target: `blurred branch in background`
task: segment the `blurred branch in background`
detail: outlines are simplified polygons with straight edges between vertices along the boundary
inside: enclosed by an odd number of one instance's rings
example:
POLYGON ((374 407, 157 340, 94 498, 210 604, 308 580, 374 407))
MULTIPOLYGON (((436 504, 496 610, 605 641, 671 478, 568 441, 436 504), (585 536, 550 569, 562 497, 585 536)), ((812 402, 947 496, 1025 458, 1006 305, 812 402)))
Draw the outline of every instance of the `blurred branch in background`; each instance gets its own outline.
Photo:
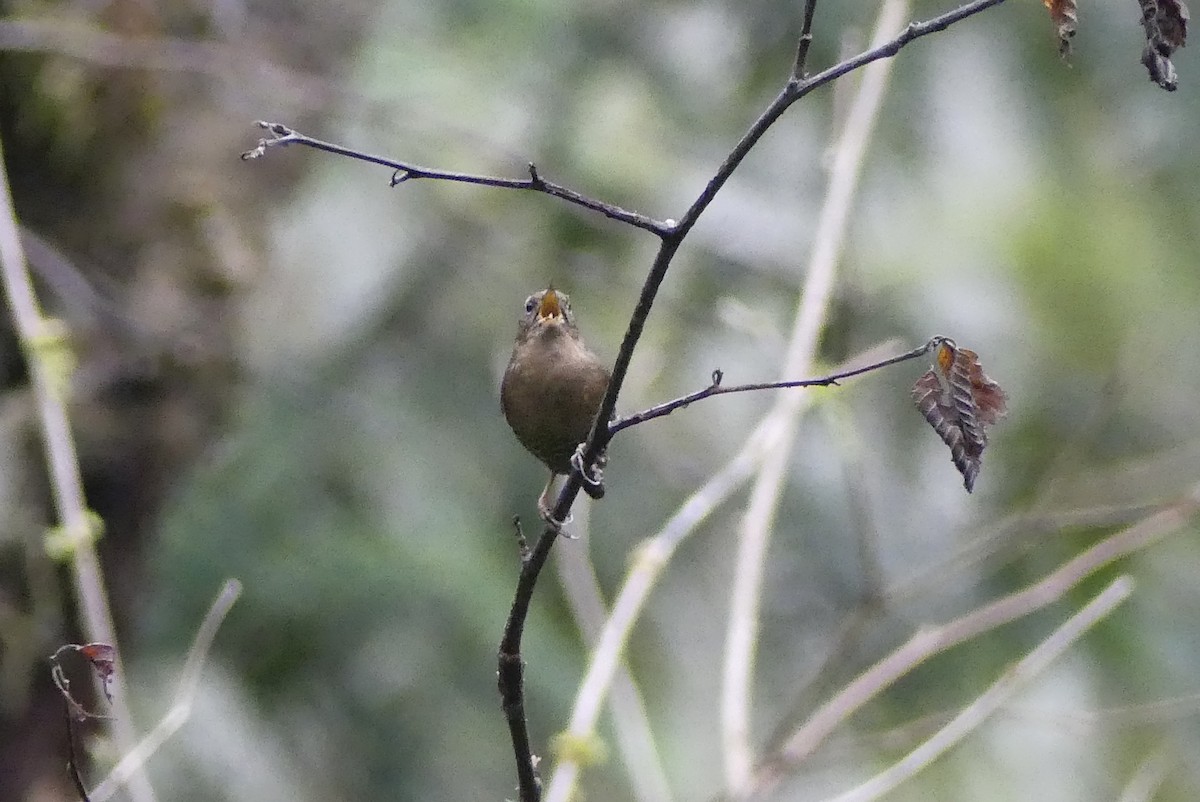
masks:
POLYGON ((175 694, 170 707, 160 720, 134 748, 125 752, 107 777, 93 789, 91 796, 92 802, 103 802, 109 798, 136 773, 141 771, 151 756, 190 718, 203 667, 218 630, 230 610, 242 592, 242 585, 237 579, 229 579, 218 593, 198 629, 180 674, 175 694))
MULTIPOLYGON (((753 675, 767 554, 802 408, 797 394, 782 394, 774 404, 781 426, 761 464, 739 528, 722 672, 721 717, 726 790, 735 797, 741 796, 750 780, 754 758, 750 742, 753 675)), ((833 162, 815 234, 782 371, 784 377, 809 374, 824 330, 835 285, 838 263, 867 145, 888 83, 892 63, 891 59, 872 64, 864 73, 843 128, 833 148, 833 162)), ((889 0, 880 7, 872 38, 871 48, 883 47, 909 11, 906 0, 889 0)))
MULTIPOLYGON (((28 366, 42 430, 46 461, 59 522, 46 542, 60 557, 71 561, 81 624, 87 640, 111 645, 114 650, 115 676, 113 683, 113 731, 118 749, 124 754, 134 748, 137 738, 108 597, 94 545, 104 525, 87 506, 74 441, 66 409, 66 396, 70 373, 68 335, 61 325, 44 317, 36 298, 21 245, 21 237, 0 147, 0 268, 7 300, 28 366)), ((130 775, 128 786, 133 802, 153 802, 156 798, 146 774, 140 768, 130 775)))
MULTIPOLYGON (((669 802, 673 797, 640 691, 627 667, 620 664, 612 681, 611 712, 618 746, 636 796, 642 802, 669 802)), ((571 613, 575 620, 586 648, 590 651, 597 648, 606 619, 605 603, 590 555, 590 505, 585 505, 576 517, 575 528, 578 539, 571 547, 557 551, 558 572, 571 613)), ((585 766, 602 761, 606 750, 594 731, 590 729, 581 732, 565 731, 555 736, 552 749, 557 767, 566 762, 585 766)), ((554 782, 547 789, 547 799, 554 799, 554 782)))
POLYGON ((869 802, 881 797, 926 767, 982 724, 1014 695, 1027 682, 1046 668, 1092 627, 1108 615, 1132 594, 1135 585, 1130 577, 1122 575, 1065 622, 1033 650, 1007 671, 981 695, 961 709, 953 719, 918 747, 884 771, 852 790, 833 798, 828 802, 869 802))
POLYGON ((904 644, 863 673, 819 708, 799 727, 776 753, 767 757, 756 769, 751 787, 759 791, 771 787, 812 753, 834 730, 879 693, 929 658, 994 629, 1049 606, 1089 576, 1115 561, 1152 545, 1188 524, 1200 510, 1200 486, 1196 486, 1190 496, 1101 541, 1065 563, 1039 581, 941 625, 920 630, 904 644))

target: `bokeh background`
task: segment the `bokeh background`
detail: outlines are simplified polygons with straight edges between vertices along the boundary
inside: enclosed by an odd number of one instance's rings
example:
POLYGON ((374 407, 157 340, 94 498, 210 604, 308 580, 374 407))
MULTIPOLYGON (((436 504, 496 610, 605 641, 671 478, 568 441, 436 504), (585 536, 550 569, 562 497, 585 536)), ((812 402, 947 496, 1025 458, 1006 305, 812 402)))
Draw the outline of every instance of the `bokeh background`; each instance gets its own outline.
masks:
MULTIPOLYGON (((148 765, 161 800, 503 799, 515 796, 511 749, 495 691, 495 651, 518 571, 511 516, 533 521, 543 468, 516 444, 501 416, 496 391, 525 295, 551 282, 569 292, 591 347, 612 359, 655 248, 653 237, 544 196, 422 181, 389 190, 387 170, 297 147, 243 164, 263 118, 376 153, 449 169, 518 176, 533 159, 547 178, 657 217, 678 217, 788 73, 799 28, 800 2, 453 2, 5 1, 0 26, 0 125, 6 165, 45 303, 76 335, 73 414, 90 501, 108 525, 101 547, 141 728, 163 713, 194 630, 224 578, 239 577, 245 591, 218 635, 190 721, 148 765)), ((942 333, 977 351, 1011 397, 971 496, 908 397, 921 364, 901 365, 820 394, 804 420, 775 529, 764 603, 753 722, 759 746, 914 631, 1033 581, 1100 538, 1191 491, 1200 480, 1200 163, 1191 132, 1200 124, 1200 62, 1179 51, 1180 91, 1167 94, 1147 81, 1135 3, 1087 4, 1067 62, 1041 3, 1008 3, 902 51, 866 162, 820 357, 828 366, 889 340, 906 349, 942 333)), ((1194 523, 1044 611, 932 661, 856 716, 775 797, 811 800, 850 786, 905 752, 979 692, 1119 570, 1137 579, 1136 595, 965 744, 896 793, 897 800, 1115 799, 1146 777, 1161 801, 1200 797, 1200 532, 1194 523)), ((681 249, 647 327, 619 408, 631 411, 700 387, 717 366, 730 382, 776 379, 851 78, 794 106, 757 147, 681 249)), ((44 555, 49 496, 24 365, 7 316, 0 323, 0 800, 68 800, 62 720, 43 657, 79 636, 66 572, 44 555)), ((675 799, 711 799, 722 787, 716 696, 741 493, 679 550, 634 634, 628 652, 675 799)), ((557 547, 589 554, 604 592, 616 589, 635 547, 736 450, 773 399, 744 394, 712 400, 622 435, 611 446, 607 498, 591 507, 589 537, 557 547)), ((553 569, 539 585, 526 640, 528 711, 537 752, 564 726, 587 652, 553 569)), ((810 63, 824 67, 868 38, 875 2, 822 2, 810 63)), ((587 799, 632 799, 629 778, 613 750, 583 777, 587 799)), ((93 781, 113 760, 101 730, 87 737, 93 781)), ((921 0, 914 19, 948 8, 921 0)))

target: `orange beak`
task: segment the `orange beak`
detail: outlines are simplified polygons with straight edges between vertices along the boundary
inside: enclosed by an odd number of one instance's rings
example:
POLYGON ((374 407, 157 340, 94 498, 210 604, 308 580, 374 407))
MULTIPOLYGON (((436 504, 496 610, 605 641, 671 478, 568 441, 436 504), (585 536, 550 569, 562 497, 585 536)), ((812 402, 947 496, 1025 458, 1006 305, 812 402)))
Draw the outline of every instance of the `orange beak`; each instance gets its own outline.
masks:
POLYGON ((553 320, 562 321, 565 317, 561 307, 558 293, 552 289, 548 289, 544 295, 538 308, 537 313, 539 322, 547 322, 553 320))

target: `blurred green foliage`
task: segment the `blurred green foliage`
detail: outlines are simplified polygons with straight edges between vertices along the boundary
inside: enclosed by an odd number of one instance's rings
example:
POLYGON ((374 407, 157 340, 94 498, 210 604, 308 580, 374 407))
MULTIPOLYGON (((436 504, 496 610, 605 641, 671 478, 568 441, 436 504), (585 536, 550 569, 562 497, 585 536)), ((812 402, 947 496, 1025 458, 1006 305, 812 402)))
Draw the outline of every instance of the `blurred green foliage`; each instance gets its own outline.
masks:
MULTIPOLYGON (((146 583, 131 614, 126 644, 144 721, 161 711, 196 625, 224 577, 238 576, 246 591, 220 632, 193 719, 149 765, 164 800, 500 799, 515 796, 511 751, 495 688, 495 652, 519 568, 511 516, 532 522, 543 469, 516 444, 500 414, 496 391, 524 296, 550 283, 567 291, 592 348, 613 358, 655 248, 653 237, 543 196, 419 180, 389 190, 387 171, 293 147, 241 167, 236 180, 277 195, 224 208, 251 246, 252 267, 233 284, 228 355, 240 373, 217 436, 175 477, 144 554, 146 583)), ((760 744, 914 631, 1033 581, 1152 505, 1173 501, 1200 484, 1200 165, 1187 132, 1200 122, 1200 66, 1180 51, 1181 91, 1168 96, 1145 80, 1135 6, 1088 6, 1069 62, 1058 60, 1053 30, 1040 5, 1009 3, 903 50, 868 158, 822 355, 829 365, 893 337, 911 346, 942 333, 975 350, 1010 394, 1010 416, 995 428, 975 495, 967 497, 943 447, 912 408, 907 390, 923 368, 905 365, 826 391, 802 424, 768 570, 755 714, 760 744), (1069 531, 1044 524, 1056 512, 1111 511, 1069 531), (851 615, 864 616, 855 638, 834 651, 851 615), (950 560, 997 531, 974 559, 950 560)), ((218 109, 202 125, 236 127, 251 147, 255 115, 376 153, 448 169, 517 176, 534 160, 545 177, 658 218, 678 216, 787 76, 799 24, 796 3, 398 2, 329 11, 331 32, 359 36, 343 64, 303 67, 345 89, 327 104, 284 101, 249 79, 233 101, 206 82, 218 109)), ((1198 713, 1200 549, 1195 526, 1119 566, 1139 580, 1137 594, 990 725, 895 795, 897 799, 1117 798, 1148 755, 1165 754, 1168 776, 1155 799, 1195 799, 1200 792, 1198 713), (1096 712, 1175 697, 1186 700, 1160 713, 1096 712)), ((642 340, 619 408, 632 411, 703 386, 717 366, 731 383, 776 379, 825 183, 826 153, 851 77, 795 106, 757 147, 681 249, 642 340)), ((736 528, 744 499, 738 497, 677 554, 630 643, 629 658, 678 799, 711 799, 722 786, 716 698, 736 528)), ((739 446, 771 399, 735 395, 708 401, 618 437, 611 448, 607 498, 593 506, 589 538, 555 547, 588 550, 605 593, 615 591, 632 549, 739 446)), ((1063 603, 926 664, 851 722, 777 797, 812 800, 844 788, 898 757, 987 685, 1071 611, 1063 603)), ((526 634, 527 706, 536 752, 563 726, 588 654, 550 570, 542 578, 526 634)), ((875 3, 821 3, 811 65, 815 69, 866 38, 875 3)), ((610 762, 586 772, 587 799, 630 799, 630 785, 612 748, 610 762)), ((232 49, 251 49, 273 9, 248 8, 232 49)), ((929 17, 946 7, 921 1, 913 16, 929 17)), ((1082 603, 1099 579, 1070 596, 1082 603)))

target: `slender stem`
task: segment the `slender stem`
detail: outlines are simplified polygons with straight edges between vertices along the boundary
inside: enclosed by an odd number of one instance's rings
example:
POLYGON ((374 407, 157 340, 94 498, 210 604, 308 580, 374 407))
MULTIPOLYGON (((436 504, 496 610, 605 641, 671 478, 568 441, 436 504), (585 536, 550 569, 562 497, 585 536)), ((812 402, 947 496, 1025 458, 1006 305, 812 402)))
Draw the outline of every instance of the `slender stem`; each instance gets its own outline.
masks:
POLYGON ((793 380, 726 386, 720 384, 724 374, 719 370, 713 372, 713 383, 707 387, 676 399, 662 403, 609 424, 610 437, 625 429, 672 413, 693 403, 710 397, 734 393, 806 387, 824 387, 838 384, 842 380, 925 355, 946 338, 938 336, 932 339, 924 345, 905 353, 863 366, 813 379, 793 380))
MULTIPOLYGON (((53 499, 61 529, 66 534, 72 564, 75 593, 84 631, 88 641, 111 644, 116 652, 113 710, 113 731, 118 749, 123 753, 133 747, 137 739, 107 593, 91 535, 97 530, 86 503, 79 465, 64 399, 57 388, 54 374, 36 345, 46 330, 46 323, 34 292, 21 245, 19 229, 0 146, 0 268, 5 292, 20 341, 25 350, 40 419, 53 499)), ((139 770, 130 779, 129 789, 134 802, 155 802, 155 794, 145 773, 139 770)))
MULTIPOLYGON (((541 570, 558 535, 559 528, 548 525, 522 563, 513 602, 504 630, 498 653, 498 688, 502 701, 502 708, 509 727, 517 767, 520 802, 537 802, 541 797, 541 782, 535 767, 535 761, 530 744, 524 707, 523 662, 521 647, 524 627, 534 588, 541 570)), ((559 510, 563 505, 563 496, 574 479, 574 494, 579 491, 578 477, 573 476, 566 482, 553 513, 565 517, 566 513, 559 510)), ((574 499, 572 494, 566 508, 574 499)))
POLYGON ((808 53, 812 42, 812 28, 817 0, 806 0, 803 16, 802 32, 799 38, 797 50, 792 73, 793 80, 802 80, 805 76, 808 53))
POLYGON ((68 750, 68 774, 81 802, 92 802, 87 792, 85 784, 80 773, 75 742, 76 737, 75 730, 75 717, 71 709, 70 703, 64 698, 64 710, 67 730, 68 750))
POLYGON ((501 188, 540 192, 600 213, 612 219, 648 231, 662 237, 671 231, 670 224, 590 197, 542 178, 534 164, 529 164, 529 178, 514 179, 456 172, 421 166, 367 153, 345 146, 316 139, 298 132, 283 124, 259 121, 258 125, 271 133, 273 137, 260 139, 256 147, 242 154, 243 161, 261 158, 269 148, 296 144, 393 169, 392 186, 421 178, 501 188))
POLYGON ((926 767, 980 726, 1015 694, 1025 683, 1044 670, 1090 629, 1110 614, 1132 594, 1135 584, 1129 576, 1121 575, 997 680, 982 694, 959 711, 952 720, 903 758, 856 788, 832 798, 829 802, 870 802, 883 796, 926 767))

